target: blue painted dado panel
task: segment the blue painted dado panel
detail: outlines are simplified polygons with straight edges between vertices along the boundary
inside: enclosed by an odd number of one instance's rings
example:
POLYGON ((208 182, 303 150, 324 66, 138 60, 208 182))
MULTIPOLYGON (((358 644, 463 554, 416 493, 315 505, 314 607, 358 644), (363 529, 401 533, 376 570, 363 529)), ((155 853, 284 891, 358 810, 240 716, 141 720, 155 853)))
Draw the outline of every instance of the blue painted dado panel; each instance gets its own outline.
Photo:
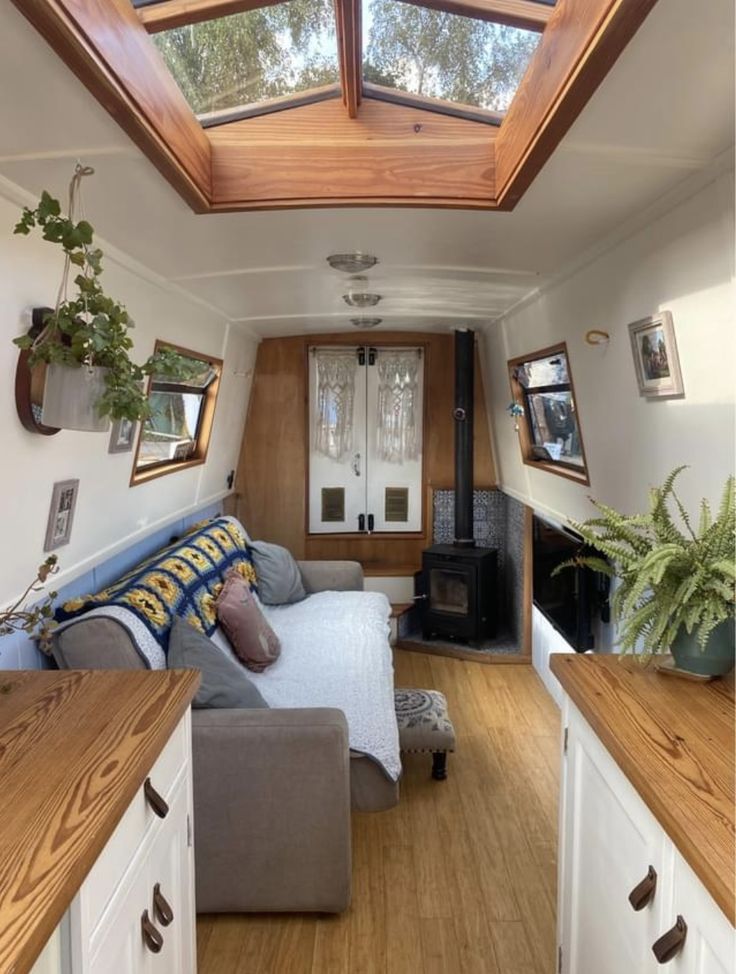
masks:
MULTIPOLYGON (((198 510, 181 519, 173 521, 120 552, 60 589, 57 602, 62 602, 77 596, 96 592, 105 587, 132 568, 139 562, 170 542, 172 538, 182 534, 193 524, 199 521, 222 513, 222 505, 217 503, 198 510)), ((0 638, 0 669, 32 669, 43 668, 48 665, 46 658, 36 647, 35 643, 22 632, 0 638)))

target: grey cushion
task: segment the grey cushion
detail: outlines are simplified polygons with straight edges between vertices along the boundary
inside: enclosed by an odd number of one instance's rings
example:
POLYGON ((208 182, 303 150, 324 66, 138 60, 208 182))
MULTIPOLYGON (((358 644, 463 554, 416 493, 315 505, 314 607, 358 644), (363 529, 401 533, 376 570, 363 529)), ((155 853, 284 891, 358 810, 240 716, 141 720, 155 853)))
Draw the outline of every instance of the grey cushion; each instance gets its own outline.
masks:
POLYGON ((53 656, 60 669, 139 669, 148 668, 148 663, 139 652, 133 639, 126 628, 115 619, 96 616, 88 619, 83 618, 67 626, 53 634, 53 656))
POLYGON ((201 670, 201 683, 193 702, 195 708, 249 709, 268 708, 268 704, 240 666, 228 656, 204 634, 199 632, 183 619, 176 616, 171 630, 168 655, 168 665, 169 669, 190 668, 201 670))
POLYGON ((281 546, 261 541, 250 542, 256 571, 259 597, 264 604, 277 605, 298 602, 307 597, 299 567, 289 551, 281 546))
POLYGON ((297 562, 308 595, 324 591, 364 591, 364 581, 362 565, 358 562, 337 560, 309 560, 297 562))

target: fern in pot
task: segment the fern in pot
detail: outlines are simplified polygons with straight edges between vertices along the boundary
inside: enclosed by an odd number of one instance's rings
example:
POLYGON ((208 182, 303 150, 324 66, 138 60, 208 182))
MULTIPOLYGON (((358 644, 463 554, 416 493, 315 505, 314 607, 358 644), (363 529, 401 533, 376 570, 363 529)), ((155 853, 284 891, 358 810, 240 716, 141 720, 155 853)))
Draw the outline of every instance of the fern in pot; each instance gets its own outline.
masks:
POLYGON ((619 643, 622 653, 640 652, 645 659, 654 654, 671 652, 679 669, 702 675, 723 675, 733 669, 735 652, 734 599, 736 576, 736 507, 733 476, 727 479, 717 513, 713 513, 707 500, 702 499, 697 526, 675 491, 675 481, 685 467, 676 467, 661 487, 651 489, 649 512, 630 517, 594 500, 600 516, 572 525, 590 546, 606 557, 582 556, 576 561, 619 580, 611 602, 619 629, 619 643))
POLYGON ((45 317, 40 331, 15 338, 15 344, 29 352, 28 364, 31 369, 40 363, 47 365, 42 420, 45 426, 91 431, 107 431, 111 419, 141 420, 149 415, 150 410, 143 386, 145 377, 154 374, 178 379, 185 378, 189 366, 184 358, 171 349, 161 349, 139 366, 128 355, 134 344, 129 333, 133 323, 124 305, 107 295, 100 282, 103 253, 94 244, 94 228, 84 219, 76 220, 81 180, 94 170, 77 164, 70 186, 68 216, 63 216, 59 201, 44 191, 35 209, 25 208, 14 232, 25 236, 40 228, 44 240, 60 246, 64 254, 64 267, 55 307, 45 317))

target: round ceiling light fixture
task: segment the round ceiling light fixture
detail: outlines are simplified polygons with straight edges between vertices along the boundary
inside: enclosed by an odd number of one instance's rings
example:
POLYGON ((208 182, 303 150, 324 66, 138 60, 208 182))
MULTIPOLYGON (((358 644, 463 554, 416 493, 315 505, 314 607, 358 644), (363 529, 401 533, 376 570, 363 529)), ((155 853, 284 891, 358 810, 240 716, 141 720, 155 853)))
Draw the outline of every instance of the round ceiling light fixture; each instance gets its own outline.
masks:
POLYGON ((381 300, 382 295, 367 291, 368 283, 367 277, 357 276, 349 279, 349 292, 343 295, 344 301, 351 307, 365 308, 375 306, 381 300))
POLYGON ((370 329, 375 327, 382 322, 382 318, 360 317, 350 319, 352 325, 360 329, 370 329))
POLYGON ((338 254, 334 254, 327 257, 327 261, 332 268, 345 273, 354 274, 368 270, 373 267, 378 263, 378 258, 374 256, 357 251, 352 253, 338 254))

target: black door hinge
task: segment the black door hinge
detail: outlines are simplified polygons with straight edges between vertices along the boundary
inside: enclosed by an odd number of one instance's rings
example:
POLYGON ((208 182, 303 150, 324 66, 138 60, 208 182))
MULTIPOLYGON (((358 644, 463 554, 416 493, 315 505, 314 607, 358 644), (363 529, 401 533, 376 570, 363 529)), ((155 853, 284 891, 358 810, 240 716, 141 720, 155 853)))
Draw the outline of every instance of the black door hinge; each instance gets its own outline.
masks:
POLYGON ((562 950, 562 946, 558 946, 558 959, 557 970, 558 974, 562 974, 563 954, 562 950))
POLYGON ((568 746, 569 728, 565 726, 563 736, 563 754, 567 754, 568 746))

